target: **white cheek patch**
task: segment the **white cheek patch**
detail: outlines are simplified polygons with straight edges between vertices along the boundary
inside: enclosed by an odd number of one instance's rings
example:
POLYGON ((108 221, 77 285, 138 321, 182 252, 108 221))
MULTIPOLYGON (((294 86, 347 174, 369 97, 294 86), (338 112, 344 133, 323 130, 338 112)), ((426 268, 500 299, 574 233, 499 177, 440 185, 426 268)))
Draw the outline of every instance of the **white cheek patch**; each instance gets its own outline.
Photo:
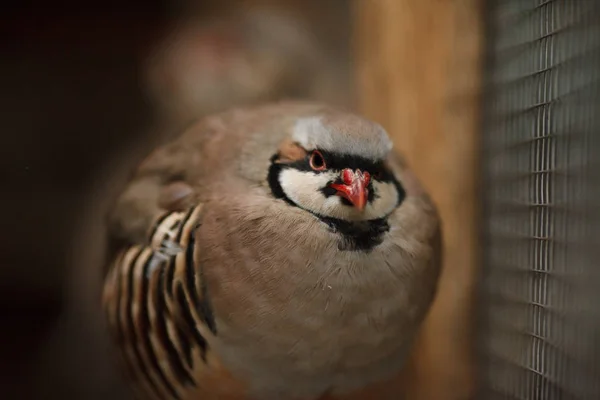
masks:
POLYGON ((326 186, 328 182, 332 181, 336 178, 337 174, 331 173, 322 173, 318 174, 307 171, 300 171, 292 168, 288 168, 281 171, 279 177, 279 181, 283 190, 289 199, 300 206, 308 210, 319 214, 326 215, 324 211, 335 206, 336 204, 341 206, 340 199, 335 197, 326 198, 320 190, 326 186))
POLYGON ((398 192, 396 187, 393 183, 373 181, 372 185, 375 192, 375 198, 367 207, 368 211, 372 214, 372 218, 381 218, 392 212, 394 208, 396 208, 398 201, 398 192))
POLYGON ((395 187, 392 183, 373 182, 376 197, 372 203, 368 203, 362 213, 353 207, 342 203, 342 198, 336 195, 327 197, 320 190, 338 177, 338 173, 322 173, 318 174, 308 171, 301 171, 290 168, 282 170, 279 176, 279 181, 284 192, 289 199, 299 206, 318 215, 353 221, 375 219, 384 217, 394 209, 397 203, 397 192, 395 187))

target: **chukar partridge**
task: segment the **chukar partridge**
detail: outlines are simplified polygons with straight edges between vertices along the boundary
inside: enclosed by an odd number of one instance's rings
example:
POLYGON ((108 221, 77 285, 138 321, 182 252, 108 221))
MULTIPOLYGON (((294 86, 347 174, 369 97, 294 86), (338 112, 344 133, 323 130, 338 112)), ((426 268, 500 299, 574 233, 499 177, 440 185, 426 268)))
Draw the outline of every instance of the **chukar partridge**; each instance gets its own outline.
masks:
POLYGON ((233 110, 199 121, 169 143, 159 146, 139 167, 116 203, 110 217, 113 235, 127 243, 111 265, 105 283, 103 299, 110 327, 134 388, 140 398, 193 400, 216 399, 292 400, 337 399, 397 399, 402 397, 394 383, 405 363, 414 337, 434 297, 439 269, 439 223, 435 208, 411 171, 392 150, 391 142, 382 126, 358 116, 310 102, 285 102, 233 110))

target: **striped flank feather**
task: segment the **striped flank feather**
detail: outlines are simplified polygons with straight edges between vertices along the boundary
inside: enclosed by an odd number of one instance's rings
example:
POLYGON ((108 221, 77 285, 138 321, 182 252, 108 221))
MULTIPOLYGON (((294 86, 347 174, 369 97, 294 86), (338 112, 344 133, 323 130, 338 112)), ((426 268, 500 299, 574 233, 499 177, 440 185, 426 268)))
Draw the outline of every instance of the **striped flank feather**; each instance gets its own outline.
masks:
POLYGON ((207 367, 207 355, 208 349, 205 337, 210 334, 216 334, 216 329, 201 273, 195 266, 195 248, 194 235, 202 208, 200 205, 183 212, 168 212, 158 218, 149 235, 148 244, 130 246, 119 253, 110 267, 104 286, 103 303, 107 316, 111 333, 118 346, 130 380, 138 397, 146 399, 185 399, 188 392, 196 389, 198 372, 207 367))

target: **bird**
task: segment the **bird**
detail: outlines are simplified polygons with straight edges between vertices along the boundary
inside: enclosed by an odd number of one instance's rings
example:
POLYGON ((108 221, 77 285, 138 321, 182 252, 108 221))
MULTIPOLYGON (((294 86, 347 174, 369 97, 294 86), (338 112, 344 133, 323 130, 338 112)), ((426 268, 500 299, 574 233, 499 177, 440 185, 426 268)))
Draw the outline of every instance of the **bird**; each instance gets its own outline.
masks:
POLYGON ((436 206, 381 125, 355 113, 314 101, 283 100, 276 102, 236 107, 198 120, 167 141, 159 143, 133 171, 126 186, 113 203, 108 216, 109 235, 120 244, 107 269, 102 300, 108 328, 128 382, 137 398, 192 400, 208 399, 301 400, 401 399, 397 383, 421 325, 435 297, 440 269, 441 226, 436 206))

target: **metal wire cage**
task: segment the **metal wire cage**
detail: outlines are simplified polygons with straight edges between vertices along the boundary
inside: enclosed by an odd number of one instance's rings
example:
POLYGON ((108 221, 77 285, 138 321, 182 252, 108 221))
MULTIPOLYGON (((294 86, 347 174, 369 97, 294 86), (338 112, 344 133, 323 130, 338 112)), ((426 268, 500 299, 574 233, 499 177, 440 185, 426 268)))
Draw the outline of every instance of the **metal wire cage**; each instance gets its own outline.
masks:
POLYGON ((488 19, 489 38, 484 113, 482 172, 483 176, 483 264, 481 290, 479 357, 479 399, 504 399, 600 399, 600 61, 600 0, 489 0, 488 19))

